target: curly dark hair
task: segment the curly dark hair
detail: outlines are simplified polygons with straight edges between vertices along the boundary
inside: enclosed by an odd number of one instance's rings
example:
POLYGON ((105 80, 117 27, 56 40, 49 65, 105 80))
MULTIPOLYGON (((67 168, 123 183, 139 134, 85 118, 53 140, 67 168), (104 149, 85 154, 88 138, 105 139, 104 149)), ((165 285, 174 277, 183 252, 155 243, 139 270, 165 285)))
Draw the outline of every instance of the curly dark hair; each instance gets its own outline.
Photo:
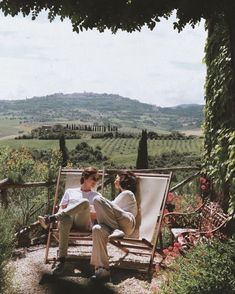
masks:
POLYGON ((117 173, 120 178, 120 185, 122 189, 129 190, 133 192, 134 194, 136 191, 136 187, 137 181, 136 177, 134 173, 129 171, 121 171, 117 173))
POLYGON ((80 183, 83 184, 86 178, 87 180, 91 175, 95 175, 94 176, 98 174, 98 170, 94 167, 87 167, 87 169, 86 167, 82 173, 81 180, 80 178, 80 183))

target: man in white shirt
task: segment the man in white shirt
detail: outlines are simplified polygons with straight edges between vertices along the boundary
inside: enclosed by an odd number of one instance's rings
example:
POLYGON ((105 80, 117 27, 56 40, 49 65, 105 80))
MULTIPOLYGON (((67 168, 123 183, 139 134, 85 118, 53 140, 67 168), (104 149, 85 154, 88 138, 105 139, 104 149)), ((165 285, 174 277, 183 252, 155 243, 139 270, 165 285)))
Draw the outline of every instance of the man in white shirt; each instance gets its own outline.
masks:
POLYGON ((39 216, 38 220, 43 228, 47 229, 51 223, 59 221, 59 260, 60 262, 56 268, 53 273, 58 275, 64 273, 65 258, 67 254, 68 246, 68 239, 71 228, 74 227, 81 231, 91 230, 94 221, 96 217, 96 215, 93 204, 94 197, 102 195, 98 192, 91 190, 95 188, 98 177, 98 169, 91 167, 84 169, 81 178, 81 187, 75 188, 71 188, 66 190, 62 199, 59 206, 59 210, 56 214, 52 215, 43 216, 39 216))
POLYGON ((108 241, 118 237, 122 237, 125 235, 130 236, 134 231, 136 222, 135 218, 138 212, 136 199, 134 193, 136 190, 136 178, 134 174, 130 172, 120 172, 117 176, 115 182, 115 187, 121 192, 112 202, 100 196, 96 196, 93 202, 96 213, 96 217, 98 224, 94 225, 92 229, 93 246, 92 250, 91 263, 95 268, 95 274, 92 278, 92 280, 109 281, 110 277, 109 264, 109 259, 107 251, 107 245, 108 241))

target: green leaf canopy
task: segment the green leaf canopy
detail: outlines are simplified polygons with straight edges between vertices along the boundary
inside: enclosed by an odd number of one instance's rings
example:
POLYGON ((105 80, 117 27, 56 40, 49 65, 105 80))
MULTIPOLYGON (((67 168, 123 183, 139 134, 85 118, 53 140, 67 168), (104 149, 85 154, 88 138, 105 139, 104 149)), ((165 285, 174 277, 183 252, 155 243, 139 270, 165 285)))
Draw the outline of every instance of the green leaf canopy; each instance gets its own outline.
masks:
POLYGON ((72 24, 74 31, 79 32, 80 30, 97 28, 101 32, 108 28, 114 33, 119 29, 131 32, 136 30, 140 31, 145 25, 152 30, 161 17, 168 18, 174 10, 176 10, 178 22, 174 26, 180 30, 188 23, 193 26, 203 18, 207 19, 215 15, 223 13, 231 17, 235 15, 235 0, 145 0, 76 0, 78 1, 70 0, 63 1, 53 0, 42 0, 38 1, 32 0, 4 0, 0 2, 0 8, 4 14, 14 16, 21 13, 25 16, 31 15, 34 20, 42 10, 48 11, 48 18, 52 21, 57 15, 62 20, 69 18, 72 24))

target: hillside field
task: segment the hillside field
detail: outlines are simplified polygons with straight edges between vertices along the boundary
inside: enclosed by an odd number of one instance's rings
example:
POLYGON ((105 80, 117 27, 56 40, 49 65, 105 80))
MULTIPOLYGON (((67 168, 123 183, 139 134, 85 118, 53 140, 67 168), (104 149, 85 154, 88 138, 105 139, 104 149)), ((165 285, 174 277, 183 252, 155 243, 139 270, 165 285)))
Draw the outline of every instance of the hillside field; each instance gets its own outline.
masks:
MULTIPOLYGON (((135 138, 113 138, 101 139, 81 138, 83 139, 66 140, 66 145, 69 150, 74 149, 76 145, 84 141, 93 147, 100 146, 103 154, 109 158, 107 159, 115 164, 122 165, 134 166, 136 161, 138 146, 139 139, 135 138)), ((195 138, 196 139, 184 140, 148 140, 148 154, 152 156, 159 155, 163 153, 163 152, 176 151, 180 153, 186 152, 199 155, 202 153, 203 147, 203 139, 195 138)), ((28 140, 21 140, 10 139, 6 140, 0 140, 0 147, 8 146, 14 148, 18 148, 24 146, 31 148, 40 149, 59 149, 59 144, 58 140, 38 140, 34 139, 28 140)))

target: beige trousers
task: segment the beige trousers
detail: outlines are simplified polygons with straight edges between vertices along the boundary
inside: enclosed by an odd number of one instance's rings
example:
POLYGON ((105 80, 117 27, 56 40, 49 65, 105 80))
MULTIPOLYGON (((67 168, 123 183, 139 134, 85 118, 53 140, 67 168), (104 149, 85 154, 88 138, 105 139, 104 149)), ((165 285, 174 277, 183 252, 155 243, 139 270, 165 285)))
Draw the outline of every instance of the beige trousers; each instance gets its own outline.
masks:
POLYGON ((68 207, 62 210, 59 210, 55 215, 57 219, 59 222, 59 257, 64 257, 67 255, 68 245, 69 234, 72 227, 82 231, 90 230, 91 229, 90 206, 89 201, 86 199, 82 199, 79 203, 68 205, 68 207))
POLYGON ((94 199, 94 206, 96 213, 97 220, 98 224, 93 226, 92 231, 92 235, 93 243, 91 259, 91 264, 97 267, 102 267, 109 268, 109 259, 107 249, 108 237, 115 229, 119 229, 123 231, 126 235, 130 235, 133 233, 135 226, 135 219, 134 215, 121 209, 121 208, 114 204, 110 201, 97 195, 94 199))

